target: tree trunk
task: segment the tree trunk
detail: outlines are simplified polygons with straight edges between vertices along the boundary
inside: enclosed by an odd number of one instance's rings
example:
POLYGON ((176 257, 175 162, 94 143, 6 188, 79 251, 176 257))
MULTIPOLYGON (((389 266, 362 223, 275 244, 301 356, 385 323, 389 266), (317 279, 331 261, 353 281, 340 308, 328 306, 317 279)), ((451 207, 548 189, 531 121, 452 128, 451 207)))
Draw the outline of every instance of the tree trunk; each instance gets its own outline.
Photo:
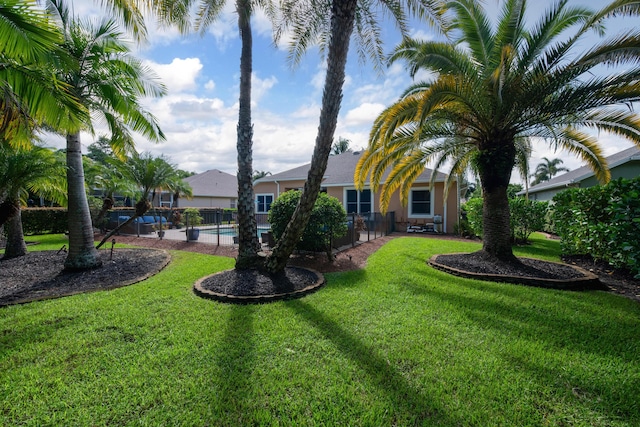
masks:
POLYGON ((66 155, 67 161, 68 204, 69 238, 69 251, 65 263, 65 270, 81 270, 94 268, 102 265, 94 245, 94 234, 85 188, 80 139, 79 133, 67 134, 67 151, 66 155))
POLYGON ((509 204, 507 190, 513 168, 515 164, 515 145, 508 140, 493 144, 488 148, 480 147, 480 152, 477 158, 479 172, 483 194, 483 246, 482 251, 489 258, 507 262, 517 262, 517 258, 513 255, 511 241, 510 217, 509 204))
POLYGON ((16 206, 12 201, 7 198, 0 204, 0 226, 1 226, 11 219, 14 216, 20 213, 19 206, 16 206))
POLYGON ((357 5, 357 0, 346 0, 340 1, 332 0, 331 35, 327 59, 327 67, 318 132, 310 168, 299 203, 291 219, 266 262, 266 269, 273 274, 283 271, 289 258, 306 227, 319 192, 332 145, 342 98, 342 91, 345 75, 345 69, 350 39, 353 30, 357 5))
POLYGON ((251 120, 251 85, 252 63, 252 49, 251 14, 249 0, 237 0, 236 6, 238 15, 238 25, 242 43, 240 67, 239 119, 237 128, 238 194, 237 210, 238 214, 238 242, 239 246, 236 269, 252 268, 258 266, 260 261, 258 255, 260 245, 257 234, 257 224, 255 214, 255 198, 253 184, 252 143, 253 128, 251 120))
POLYGON ((24 237, 21 219, 20 208, 20 204, 18 201, 14 201, 14 205, 18 212, 17 214, 12 216, 5 224, 6 234, 7 238, 4 258, 11 258, 23 256, 27 253, 27 249, 24 237))

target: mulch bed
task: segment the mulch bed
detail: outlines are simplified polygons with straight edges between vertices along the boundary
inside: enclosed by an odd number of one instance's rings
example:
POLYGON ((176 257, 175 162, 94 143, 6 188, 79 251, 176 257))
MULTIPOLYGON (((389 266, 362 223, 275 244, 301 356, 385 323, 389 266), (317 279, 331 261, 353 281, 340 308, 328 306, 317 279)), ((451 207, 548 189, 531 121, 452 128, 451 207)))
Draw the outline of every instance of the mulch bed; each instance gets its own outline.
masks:
POLYGON ((8 259, 0 259, 0 306, 65 296, 76 294, 117 288, 139 282, 157 273, 168 264, 171 258, 167 251, 148 249, 115 249, 112 254, 110 250, 98 251, 102 261, 102 267, 79 272, 64 272, 64 261, 67 255, 64 251, 33 251, 24 256, 8 259))
POLYGON ((317 272, 306 268, 292 267, 287 267, 282 274, 272 275, 265 274, 258 270, 229 270, 217 273, 199 280, 194 286, 195 292, 200 296, 225 302, 242 303, 258 303, 283 299, 297 298, 317 290, 325 283, 324 276, 317 272))

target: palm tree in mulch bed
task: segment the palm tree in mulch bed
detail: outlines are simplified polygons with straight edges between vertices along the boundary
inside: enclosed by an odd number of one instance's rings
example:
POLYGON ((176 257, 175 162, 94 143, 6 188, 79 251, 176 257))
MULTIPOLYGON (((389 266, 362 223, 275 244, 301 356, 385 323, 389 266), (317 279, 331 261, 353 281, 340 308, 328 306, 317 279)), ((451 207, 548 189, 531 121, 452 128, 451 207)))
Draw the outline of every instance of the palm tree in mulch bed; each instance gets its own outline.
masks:
POLYGON ((515 265, 521 264, 512 251, 507 190, 516 159, 518 140, 525 138, 542 140, 557 148, 563 148, 579 156, 591 167, 602 182, 609 181, 610 174, 597 139, 578 129, 587 127, 613 133, 626 138, 640 146, 640 118, 627 107, 640 98, 637 65, 640 61, 640 34, 635 30, 611 36, 584 52, 575 52, 589 32, 603 33, 605 21, 613 16, 639 16, 640 8, 637 1, 618 0, 595 12, 583 7, 570 7, 563 1, 556 3, 530 29, 525 26, 526 0, 509 0, 504 2, 497 24, 491 28, 489 16, 476 0, 448 1, 453 18, 452 31, 454 38, 448 41, 419 41, 407 39, 394 50, 391 61, 405 60, 413 75, 419 70, 431 71, 432 78, 409 87, 397 102, 381 113, 374 123, 369 144, 357 168, 356 181, 361 185, 370 174, 373 187, 380 184, 379 176, 375 172, 385 161, 394 166, 382 190, 384 200, 403 183, 410 185, 419 170, 423 170, 426 163, 443 155, 457 165, 459 152, 472 153, 474 168, 479 175, 483 196, 483 249, 475 254, 488 262, 515 265), (448 139, 465 145, 464 150, 452 150, 444 142, 448 139), (603 75, 593 70, 612 66, 617 72, 603 75))

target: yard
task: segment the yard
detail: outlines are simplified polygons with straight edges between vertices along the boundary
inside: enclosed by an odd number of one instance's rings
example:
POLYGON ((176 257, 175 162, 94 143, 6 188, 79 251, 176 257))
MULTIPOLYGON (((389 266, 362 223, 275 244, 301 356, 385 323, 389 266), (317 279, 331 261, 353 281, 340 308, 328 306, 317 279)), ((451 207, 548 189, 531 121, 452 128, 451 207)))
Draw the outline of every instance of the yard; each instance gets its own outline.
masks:
MULTIPOLYGON (((307 425, 406 426, 410 425, 477 426, 514 425, 640 426, 640 303, 604 292, 567 292, 456 278, 428 267, 425 261, 433 254, 477 250, 478 243, 408 237, 393 239, 372 256, 364 270, 325 274, 328 284, 318 292, 302 299, 262 305, 227 305, 195 297, 191 287, 198 278, 233 266, 233 259, 173 250, 173 262, 156 276, 140 283, 120 289, 0 308, 0 425, 307 425)), ((517 254, 558 260, 558 242, 534 238, 534 246, 516 249, 517 254)), ((59 241, 45 239, 36 249, 60 249, 59 241)))

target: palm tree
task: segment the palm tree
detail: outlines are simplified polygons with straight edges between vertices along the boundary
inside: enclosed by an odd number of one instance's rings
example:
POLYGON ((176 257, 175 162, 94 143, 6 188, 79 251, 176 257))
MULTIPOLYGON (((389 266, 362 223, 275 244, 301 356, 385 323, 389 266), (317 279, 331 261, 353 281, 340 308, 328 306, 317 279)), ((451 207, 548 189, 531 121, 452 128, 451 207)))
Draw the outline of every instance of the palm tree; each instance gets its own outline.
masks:
POLYGON ((336 155, 351 151, 350 147, 350 143, 351 141, 345 138, 339 136, 338 141, 334 142, 332 146, 331 155, 336 155))
POLYGON ((68 90, 68 86, 55 77, 55 68, 50 65, 65 61, 64 53, 60 48, 63 38, 58 28, 48 17, 45 10, 37 6, 35 1, 7 0, 0 3, 0 39, 4 41, 0 45, 0 139, 2 143, 14 146, 28 147, 31 143, 33 130, 44 123, 53 128, 68 128, 74 122, 85 116, 83 109, 68 90))
POLYGON ((124 179, 130 183, 130 188, 135 188, 135 193, 130 195, 136 198, 135 213, 129 219, 107 234, 103 238, 96 248, 100 248, 110 237, 137 218, 143 216, 151 207, 150 199, 154 199, 158 191, 169 191, 192 197, 191 187, 182 180, 176 166, 170 163, 165 156, 154 157, 151 153, 146 152, 138 155, 137 153, 123 161, 114 158, 110 161, 118 170, 124 179))
POLYGON ((637 32, 617 35, 582 53, 574 52, 589 30, 602 30, 606 18, 618 15, 637 16, 640 10, 635 0, 617 0, 596 13, 582 7, 568 7, 565 1, 557 2, 532 28, 525 28, 526 0, 505 0, 496 28, 490 27, 490 21, 484 10, 474 0, 456 0, 448 3, 453 15, 454 39, 448 42, 406 40, 394 50, 391 60, 405 59, 412 72, 422 69, 437 73, 429 81, 413 84, 396 103, 385 110, 375 121, 368 148, 358 167, 357 174, 360 179, 370 174, 372 183, 379 183, 379 170, 386 164, 394 164, 393 173, 403 176, 409 185, 417 171, 407 165, 418 155, 426 162, 447 148, 442 143, 443 138, 461 138, 473 152, 472 159, 480 177, 483 194, 484 241, 481 254, 493 259, 517 262, 511 250, 507 189, 518 151, 516 142, 523 138, 539 138, 579 156, 589 164, 600 180, 607 181, 610 175, 597 140, 578 129, 585 126, 611 132, 629 139, 640 145, 640 118, 623 107, 640 98, 637 67, 632 67, 601 78, 591 72, 595 67, 638 64, 640 39, 637 32))
MULTIPOLYGON (((133 150, 134 143, 129 128, 154 141, 163 140, 164 136, 154 117, 141 107, 140 98, 146 96, 162 96, 165 92, 164 86, 158 83, 151 71, 130 55, 130 50, 113 20, 105 19, 96 23, 91 22, 81 23, 72 17, 63 0, 51 0, 48 10, 58 18, 64 37, 64 49, 75 62, 73 67, 60 70, 59 78, 70 86, 73 94, 93 117, 100 117, 109 126, 115 155, 121 156, 133 150)), ((69 252, 64 264, 66 269, 85 269, 99 266, 100 262, 93 240, 93 229, 85 191, 80 134, 76 129, 66 133, 69 229, 69 252)), ((83 130, 94 132, 91 119, 79 123, 83 130)))
POLYGON ((267 171, 255 170, 253 174, 253 180, 254 182, 259 179, 263 178, 269 175, 271 175, 271 172, 267 171))
POLYGON ((62 203, 66 201, 65 189, 66 190, 64 163, 62 159, 51 149, 35 146, 26 149, 22 148, 12 148, 0 144, 0 227, 5 226, 7 237, 7 243, 4 258, 10 258, 25 255, 27 251, 23 233, 21 218, 21 205, 26 205, 29 192, 45 196, 51 200, 62 203))
POLYGON ((318 131, 310 168, 299 203, 288 225, 278 241, 266 263, 267 270, 272 273, 283 271, 289 258, 306 227, 319 192, 331 150, 341 102, 347 56, 352 35, 355 28, 355 38, 360 42, 357 46, 361 60, 370 57, 374 62, 374 66, 379 67, 382 62, 382 54, 379 23, 382 15, 392 17, 403 36, 407 36, 407 21, 409 14, 428 19, 433 23, 440 21, 441 10, 437 6, 438 2, 429 0, 413 1, 399 1, 383 0, 363 2, 356 0, 338 0, 319 2, 312 0, 285 0, 282 7, 286 25, 292 28, 294 36, 290 57, 294 63, 299 61, 309 45, 320 40, 320 52, 327 52, 327 66, 318 131))
MULTIPOLYGON (((241 269, 258 267, 262 260, 258 255, 261 246, 257 234, 257 224, 255 214, 255 196, 253 188, 253 170, 252 145, 253 129, 251 115, 252 38, 251 19, 255 7, 261 7, 272 21, 275 21, 275 8, 272 0, 236 0, 235 4, 238 17, 238 28, 241 39, 239 111, 237 130, 238 192, 237 210, 238 214, 238 255, 235 268, 241 269)), ((152 5, 162 21, 176 25, 184 33, 190 32, 192 27, 191 13, 196 3, 198 4, 195 18, 194 29, 204 34, 207 29, 219 16, 226 2, 225 0, 158 0, 152 0, 152 5)))
POLYGON ((569 171, 569 169, 565 167, 559 167, 557 166, 563 163, 562 159, 557 158, 550 160, 546 157, 541 158, 544 161, 537 165, 535 173, 530 176, 535 178, 531 183, 532 186, 551 179, 560 172, 565 171, 569 171))

